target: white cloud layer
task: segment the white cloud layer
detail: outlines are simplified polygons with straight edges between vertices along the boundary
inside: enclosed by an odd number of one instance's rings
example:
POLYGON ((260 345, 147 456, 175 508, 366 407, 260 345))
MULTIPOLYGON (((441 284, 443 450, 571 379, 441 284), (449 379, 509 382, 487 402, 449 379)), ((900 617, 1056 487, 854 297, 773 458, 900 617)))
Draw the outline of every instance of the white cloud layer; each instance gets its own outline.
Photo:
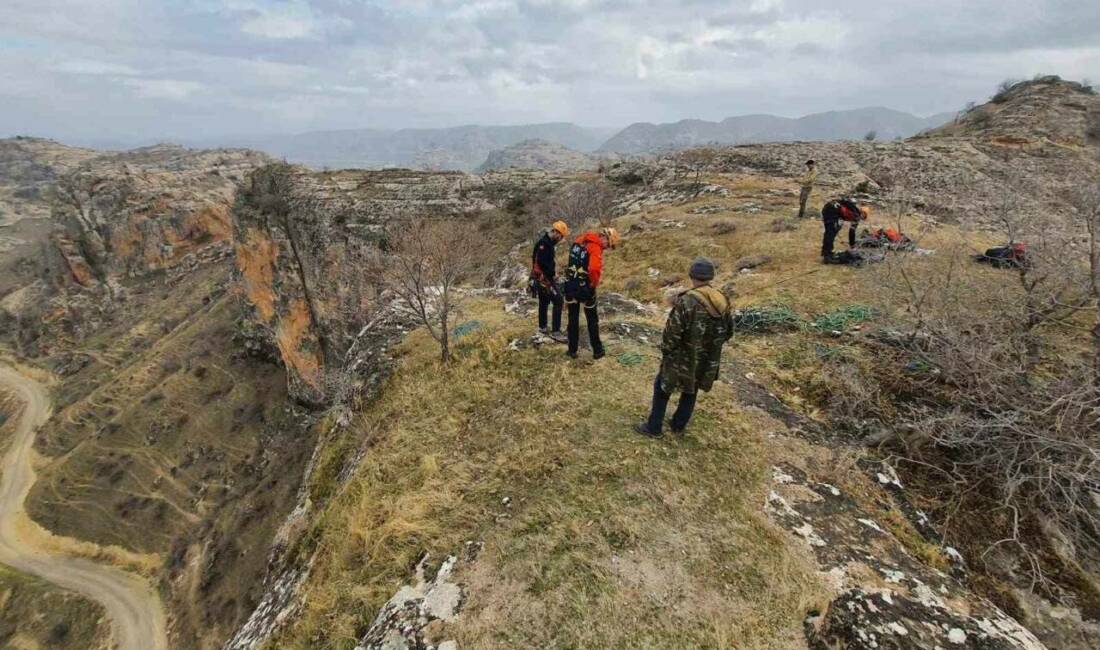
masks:
POLYGON ((605 126, 696 117, 712 119, 757 111, 787 115, 882 104, 920 114, 956 109, 971 100, 982 101, 1000 79, 1046 73, 1100 80, 1100 3, 1081 0, 933 0, 821 2, 805 0, 359 0, 4 0, 0 5, 0 136, 26 132, 68 139, 191 137, 329 128, 425 126, 565 120, 605 126))

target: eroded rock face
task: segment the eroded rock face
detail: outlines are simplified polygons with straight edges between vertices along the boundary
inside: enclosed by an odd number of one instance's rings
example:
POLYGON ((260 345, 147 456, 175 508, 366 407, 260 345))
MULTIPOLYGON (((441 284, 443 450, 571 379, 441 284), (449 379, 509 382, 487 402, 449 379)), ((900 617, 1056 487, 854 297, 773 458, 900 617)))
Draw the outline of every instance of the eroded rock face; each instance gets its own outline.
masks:
MULTIPOLYGON (((958 579, 915 558, 884 524, 836 486, 815 481, 799 469, 786 465, 773 468, 773 487, 766 498, 765 511, 784 528, 802 540, 811 550, 827 583, 832 586, 835 596, 824 611, 810 617, 805 624, 808 644, 816 650, 891 648, 921 650, 964 648, 979 650, 1039 650, 1046 648, 1028 629, 986 600, 969 591, 958 579)), ((888 486, 897 480, 895 474, 880 472, 879 482, 888 486)))
MULTIPOLYGON (((470 218, 473 213, 495 207, 508 200, 508 193, 500 191, 501 175, 473 176, 457 172, 418 172, 406 170, 315 172, 299 167, 272 165, 256 171, 239 194, 233 213, 236 262, 245 297, 252 308, 254 322, 287 367, 291 393, 302 402, 315 405, 327 403, 346 379, 350 351, 384 306, 380 245, 389 221, 421 214, 442 214, 457 219, 470 218)), ((513 184, 546 182, 544 174, 520 175, 508 180, 513 184)))
POLYGON ((238 184, 250 171, 269 160, 265 155, 245 150, 194 151, 170 145, 159 146, 91 158, 55 181, 52 216, 60 227, 51 237, 62 263, 58 280, 86 287, 112 277, 131 276, 172 268, 212 246, 226 247, 232 233, 229 212, 238 184))

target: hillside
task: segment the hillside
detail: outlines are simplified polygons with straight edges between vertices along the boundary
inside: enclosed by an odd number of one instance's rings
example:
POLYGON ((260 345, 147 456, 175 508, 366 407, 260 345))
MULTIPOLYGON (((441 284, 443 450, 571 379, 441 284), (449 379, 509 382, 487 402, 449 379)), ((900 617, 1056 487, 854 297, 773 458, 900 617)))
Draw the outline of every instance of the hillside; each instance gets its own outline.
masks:
POLYGON ((531 139, 540 139, 579 151, 593 151, 611 134, 608 129, 585 128, 568 122, 510 126, 484 126, 472 125, 448 128, 387 130, 365 129, 309 132, 295 135, 234 140, 232 144, 263 151, 286 160, 316 168, 366 168, 397 167, 469 171, 482 164, 491 152, 531 139))
POLYGON ((597 151, 611 153, 636 154, 710 144, 739 144, 769 142, 806 141, 859 140, 872 130, 881 141, 909 137, 923 130, 941 125, 952 118, 954 114, 939 114, 924 118, 885 108, 863 108, 845 111, 834 111, 809 115, 799 118, 786 118, 770 115, 747 115, 727 118, 720 122, 689 120, 663 124, 637 123, 629 126, 604 143, 597 151))
POLYGON ((1008 145, 1026 145, 1044 141, 1060 145, 1073 146, 1095 145, 1100 139, 1100 105, 1094 92, 1078 83, 1065 81, 1055 76, 1046 76, 1027 82, 1018 82, 1000 90, 990 102, 977 106, 961 115, 958 120, 926 133, 926 137, 966 136, 1008 145))
MULTIPOLYGON (((1041 558, 1062 572, 1057 589, 1037 590, 1016 567, 1028 557, 995 543, 1006 522, 979 502, 959 505, 898 448, 866 449, 860 441, 895 439, 890 425, 916 393, 945 390, 904 349, 881 344, 914 323, 898 273, 935 287, 945 275, 962 283, 968 320, 1025 298, 1012 276, 969 262, 968 252, 1000 241, 1006 203, 1020 214, 1073 218, 1067 190, 1096 172, 1098 152, 1053 141, 1037 112, 1032 147, 1020 147, 976 130, 892 143, 792 143, 718 148, 698 182, 685 169, 691 157, 610 165, 598 180, 614 188, 624 246, 608 254, 602 307, 610 358, 569 362, 552 342, 532 334, 531 304, 513 288, 469 287, 454 364, 442 364, 422 329, 375 349, 394 365, 393 376, 329 433, 321 461, 307 479, 313 510, 288 547, 287 566, 309 566, 308 573, 283 568, 268 601, 230 647, 243 648, 273 632, 269 647, 432 647, 684 647, 873 647, 904 637, 901 647, 1087 648, 1097 641, 1096 561, 1088 545, 1041 558), (665 296, 683 289, 685 264, 700 253, 721 263, 717 284, 736 293, 738 306, 778 323, 749 329, 733 341, 721 386, 708 396, 690 436, 649 442, 629 430, 644 410, 655 370, 665 296), (807 154, 820 160, 823 178, 814 206, 833 193, 859 192, 877 210, 874 225, 899 225, 933 252, 866 269, 819 266, 817 220, 794 221, 795 176, 807 154), (971 508, 976 527, 950 517, 953 507, 971 508), (281 627, 276 611, 294 612, 294 620, 281 627)), ((279 220, 312 224, 298 247, 314 251, 341 242, 333 260, 304 261, 305 284, 293 282, 283 252, 244 267, 255 316, 267 338, 277 339, 296 394, 314 402, 332 400, 328 379, 375 357, 358 337, 399 316, 381 296, 359 320, 340 319, 339 296, 369 296, 370 280, 332 265, 336 259, 368 259, 377 222, 370 221, 370 176, 362 172, 318 174, 276 168, 257 173, 258 187, 238 207, 238 262, 285 250, 294 237, 279 220), (280 213, 262 207, 266 191, 276 191, 280 213), (362 235, 339 235, 343 222, 362 235), (295 339, 278 338, 294 322, 295 339)), ((1051 360, 1080 358, 1080 333, 1054 325, 1042 335, 1051 360)), ((1091 107, 1096 97, 1081 91, 1077 100, 1091 107)), ((522 248, 513 257, 522 278, 522 248)), ((1049 102, 1065 87, 1052 84, 1049 102)))
MULTIPOLYGON (((52 549, 137 571, 160 588, 172 648, 246 650, 269 648, 837 648, 1087 649, 1100 644, 1100 557, 1089 527, 1096 520, 1095 416, 1075 400, 1090 397, 1094 300, 1056 320, 1031 321, 1051 299, 1056 310, 1078 299, 1087 241, 1075 192, 1100 176, 1096 96, 1077 84, 1040 78, 942 128, 905 141, 792 142, 730 146, 606 164, 597 170, 315 171, 246 151, 194 151, 164 146, 85 159, 45 183, 50 227, 38 254, 22 253, 28 275, 0 297, 0 359, 50 385, 54 414, 35 439, 37 480, 25 505, 30 518, 53 533, 52 549), (700 254, 719 263, 715 285, 732 294, 739 322, 714 390, 705 394, 686 437, 644 438, 630 430, 649 404, 669 298, 686 288, 686 266, 700 254), (607 218, 625 234, 622 247, 608 252, 599 301, 607 358, 566 360, 562 347, 534 333, 533 301, 523 292, 531 235, 560 213, 577 233, 607 218), (455 360, 442 364, 435 342, 392 291, 392 247, 405 219, 427 216, 461 223, 476 236, 452 332, 455 360), (860 268, 819 264, 820 220, 797 221, 797 175, 808 156, 822 168, 810 209, 835 195, 854 194, 873 208, 870 225, 901 227, 923 249, 860 268), (1019 236, 1031 243, 1035 267, 1000 269, 974 263, 970 254, 1019 236), (1055 475, 1061 490, 1006 496, 999 461, 1016 455, 1020 490, 1055 475), (994 460, 973 453, 984 439, 996 440, 994 460)), ((72 605, 64 594, 14 576, 18 593, 72 605)), ((103 634, 87 616, 70 618, 82 636, 103 634)))

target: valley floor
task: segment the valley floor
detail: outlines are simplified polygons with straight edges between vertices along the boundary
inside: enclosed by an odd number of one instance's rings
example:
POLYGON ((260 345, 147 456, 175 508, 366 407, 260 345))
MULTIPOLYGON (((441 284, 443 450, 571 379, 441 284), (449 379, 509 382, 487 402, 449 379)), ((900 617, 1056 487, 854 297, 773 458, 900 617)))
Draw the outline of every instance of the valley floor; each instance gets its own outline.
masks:
POLYGON ((152 589, 140 579, 115 568, 101 565, 89 560, 52 554, 28 542, 28 530, 37 527, 25 518, 24 501, 36 478, 32 465, 32 445, 37 428, 47 420, 52 405, 44 386, 12 369, 0 365, 0 386, 16 396, 24 405, 12 428, 12 439, 0 469, 0 560, 6 565, 41 578, 64 589, 79 593, 102 606, 111 621, 112 635, 120 650, 145 650, 166 648, 165 620, 160 600, 152 589))

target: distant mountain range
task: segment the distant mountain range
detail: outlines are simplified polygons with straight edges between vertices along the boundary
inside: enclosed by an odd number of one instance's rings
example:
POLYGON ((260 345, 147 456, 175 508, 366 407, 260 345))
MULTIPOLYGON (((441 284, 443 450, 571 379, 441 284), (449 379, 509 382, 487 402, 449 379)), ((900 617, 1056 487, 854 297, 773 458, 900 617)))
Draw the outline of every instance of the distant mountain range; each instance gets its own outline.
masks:
POLYGON ((808 115, 800 118, 787 118, 763 114, 746 115, 728 118, 719 122, 688 120, 665 124, 634 123, 607 140, 597 151, 608 153, 635 154, 709 144, 738 144, 793 141, 823 141, 860 139, 873 130, 878 140, 910 137, 926 129, 940 126, 954 118, 955 113, 943 113, 923 118, 908 113, 880 107, 871 107, 844 111, 833 111, 808 115))
MULTIPOLYGON (((183 140, 184 145, 198 148, 239 147, 255 149, 292 162, 319 168, 374 168, 395 167, 473 171, 480 167, 492 168, 516 163, 525 158, 536 160, 529 144, 489 161, 490 155, 534 139, 587 154, 602 156, 617 154, 632 155, 706 144, 734 144, 793 141, 827 141, 860 139, 870 131, 875 131, 878 139, 904 138, 951 121, 955 113, 944 113, 925 118, 890 109, 876 107, 814 114, 795 119, 763 114, 730 117, 719 122, 691 119, 665 124, 635 123, 623 129, 586 127, 564 122, 506 126, 469 125, 447 128, 384 130, 380 129, 359 129, 316 131, 287 135, 224 137, 183 140)), ((565 152, 558 151, 550 158, 566 160, 565 152)), ((121 144, 105 148, 129 148, 140 143, 121 144)))

